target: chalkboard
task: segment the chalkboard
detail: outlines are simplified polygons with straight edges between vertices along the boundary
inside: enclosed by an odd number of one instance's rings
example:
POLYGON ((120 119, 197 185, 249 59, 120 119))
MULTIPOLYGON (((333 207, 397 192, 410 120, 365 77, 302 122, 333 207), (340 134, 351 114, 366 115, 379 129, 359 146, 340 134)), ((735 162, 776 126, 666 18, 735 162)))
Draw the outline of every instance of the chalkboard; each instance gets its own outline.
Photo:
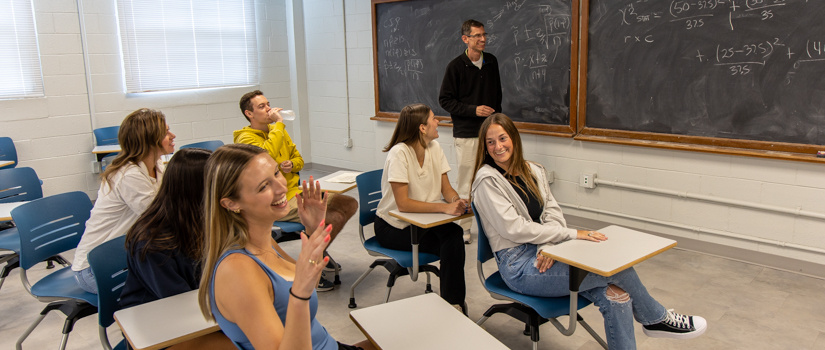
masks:
POLYGON ((571 34, 577 23, 571 1, 551 0, 518 0, 510 1, 492 0, 458 1, 431 0, 387 1, 373 0, 374 52, 377 116, 396 116, 405 105, 418 102, 428 104, 438 116, 450 116, 439 106, 438 96, 446 65, 468 47, 461 40, 461 24, 468 19, 475 19, 485 24, 485 30, 489 35, 485 51, 497 56, 501 76, 503 97, 502 110, 515 121, 542 126, 551 125, 560 126, 572 134, 574 127, 570 114, 571 86, 571 57, 577 55, 571 44, 571 34))
POLYGON ((584 124, 581 134, 624 135, 620 133, 603 133, 604 130, 627 131, 626 137, 637 137, 633 132, 671 135, 652 139, 715 145, 721 140, 734 140, 728 145, 767 150, 810 150, 815 148, 803 147, 778 149, 775 144, 825 145, 825 0, 702 0, 680 1, 628 0, 585 0, 582 12, 587 33, 582 33, 586 79, 581 77, 582 100, 579 121, 584 124))

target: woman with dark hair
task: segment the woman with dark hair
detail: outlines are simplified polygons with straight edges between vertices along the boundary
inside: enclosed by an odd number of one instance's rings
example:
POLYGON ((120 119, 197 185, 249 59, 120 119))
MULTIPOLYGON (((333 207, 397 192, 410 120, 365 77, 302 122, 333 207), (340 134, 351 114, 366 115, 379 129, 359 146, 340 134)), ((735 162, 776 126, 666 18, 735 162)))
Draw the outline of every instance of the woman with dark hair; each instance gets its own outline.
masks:
POLYGON ((230 144, 218 148, 207 162, 204 205, 205 231, 203 270, 198 297, 201 310, 205 318, 216 321, 226 335, 241 349, 340 350, 374 349, 368 341, 363 341, 355 346, 339 344, 315 318, 318 306, 317 294, 315 290, 324 267, 330 259, 322 254, 330 241, 331 225, 325 225, 327 195, 323 197, 318 183, 303 183, 301 194, 297 195, 298 213, 304 226, 314 231, 311 235, 301 232, 302 248, 296 260, 289 256, 271 237, 272 222, 290 210, 287 204, 287 183, 275 160, 262 148, 246 144, 230 144))
MULTIPOLYGON (((476 171, 472 187, 473 200, 491 247, 494 252, 501 276, 510 289, 523 294, 547 297, 569 296, 569 265, 538 254, 542 245, 553 245, 567 240, 578 239, 599 242, 608 239, 602 232, 568 229, 560 208, 550 191, 544 168, 539 164, 525 160, 519 133, 512 121, 505 114, 497 113, 487 118, 481 126, 476 161, 476 171)), ((643 331, 647 336, 686 339, 699 336, 706 330, 707 322, 703 317, 678 314, 665 308, 650 296, 632 267, 609 277, 588 273, 581 285, 579 295, 593 302, 603 315, 608 347, 612 349, 636 349, 633 318, 643 325, 643 331)))
POLYGON ((77 281, 81 288, 91 293, 97 294, 96 282, 87 259, 88 253, 99 245, 114 238, 124 235, 127 231, 153 200, 162 180, 164 167, 160 159, 162 155, 172 153, 174 149, 174 134, 170 132, 163 113, 157 110, 143 108, 130 113, 121 124, 118 135, 121 151, 101 175, 101 185, 90 218, 86 223, 86 228, 76 250, 72 266, 77 281))
MULTIPOLYGON (((126 234, 127 261, 129 270, 119 303, 120 309, 134 306, 197 289, 201 278, 200 260, 204 240, 203 221, 204 168, 211 151, 196 148, 180 149, 171 159, 165 172, 163 182, 154 200, 126 234)), ((232 349, 235 347, 223 333, 215 332, 174 346, 169 349, 232 349)))
MULTIPOLYGON (((397 209, 402 212, 441 213, 458 216, 466 212, 468 201, 460 198, 449 182, 447 173, 450 169, 443 151, 438 142, 438 122, 430 108, 423 104, 412 104, 403 108, 391 139, 383 151, 388 152, 381 181, 382 197, 376 210, 375 235, 379 243, 386 248, 408 251, 412 249, 410 224, 388 215, 390 211, 397 209)), ((440 295, 449 303, 460 307, 466 314, 464 268, 465 257, 462 227, 452 222, 428 229, 419 241, 419 251, 440 256, 440 295)))

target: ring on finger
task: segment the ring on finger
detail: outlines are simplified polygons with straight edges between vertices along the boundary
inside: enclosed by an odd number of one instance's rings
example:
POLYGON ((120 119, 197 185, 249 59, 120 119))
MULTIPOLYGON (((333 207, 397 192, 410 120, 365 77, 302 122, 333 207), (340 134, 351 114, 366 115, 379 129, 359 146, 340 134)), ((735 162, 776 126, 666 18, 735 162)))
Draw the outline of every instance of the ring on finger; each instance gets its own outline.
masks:
POLYGON ((593 230, 592 232, 591 230, 587 235, 588 237, 592 237, 594 234, 593 230))
POLYGON ((308 262, 314 265, 317 265, 318 263, 319 262, 312 259, 308 259, 308 262))

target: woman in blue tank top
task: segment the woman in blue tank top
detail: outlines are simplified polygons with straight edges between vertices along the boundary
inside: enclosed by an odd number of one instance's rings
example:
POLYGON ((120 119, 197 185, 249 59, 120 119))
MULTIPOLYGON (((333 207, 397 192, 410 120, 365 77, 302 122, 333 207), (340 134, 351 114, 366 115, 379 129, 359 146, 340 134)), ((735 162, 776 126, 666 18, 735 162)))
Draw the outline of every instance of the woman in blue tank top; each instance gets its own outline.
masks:
POLYGON ((323 251, 329 243, 331 226, 324 223, 326 202, 317 183, 303 184, 303 194, 298 196, 299 215, 304 226, 313 231, 311 235, 301 234, 302 249, 296 260, 284 252, 271 237, 271 224, 289 211, 286 198, 286 182, 275 161, 261 148, 244 144, 232 144, 219 147, 207 162, 205 184, 206 189, 204 206, 206 239, 203 272, 200 284, 199 301, 202 312, 206 318, 217 322, 225 334, 241 349, 303 349, 326 350, 349 349, 374 349, 367 340, 353 346, 337 343, 315 317, 317 309, 317 296, 314 290, 328 259, 323 256, 323 251))

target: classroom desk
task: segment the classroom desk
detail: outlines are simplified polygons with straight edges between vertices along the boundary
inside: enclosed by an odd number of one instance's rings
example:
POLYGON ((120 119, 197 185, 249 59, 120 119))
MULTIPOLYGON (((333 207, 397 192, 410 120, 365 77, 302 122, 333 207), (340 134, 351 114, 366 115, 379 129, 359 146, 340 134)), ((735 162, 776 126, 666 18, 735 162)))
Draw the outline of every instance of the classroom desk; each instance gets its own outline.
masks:
POLYGON ((93 147, 92 153, 96 155, 98 162, 102 161, 103 157, 107 155, 112 153, 116 153, 121 151, 121 147, 118 143, 114 145, 101 145, 93 147))
POLYGON ((330 193, 344 193, 356 187, 357 186, 354 180, 354 176, 353 177, 353 181, 350 183, 330 182, 329 180, 346 173, 354 173, 355 176, 360 174, 363 172, 353 171, 349 171, 341 170, 315 180, 320 181, 321 189, 329 192, 330 193))
POLYGON ((422 349, 455 349, 494 350, 509 348, 450 305, 434 292, 413 297, 352 311, 349 316, 356 325, 378 349, 389 350, 422 349))
POLYGON ((9 160, 0 160, 0 167, 2 167, 14 164, 16 162, 9 160))
POLYGON ((134 349, 138 350, 163 348, 219 330, 219 326, 214 322, 205 320, 200 310, 197 299, 198 289, 115 312, 114 317, 121 329, 125 337, 134 349))
MULTIPOLYGON (((440 213, 415 213, 401 212, 396 209, 390 211, 389 214, 394 217, 411 224, 411 231, 412 253, 414 257, 418 257, 419 229, 426 229, 473 216, 472 210, 460 216, 456 216, 440 213)), ((419 267, 418 264, 413 264, 413 272, 409 275, 413 281, 417 281, 419 267)))
POLYGON ((28 203, 28 201, 22 201, 20 202, 0 203, 0 221, 8 221, 12 220, 11 213, 10 215, 11 210, 23 204, 28 203))
POLYGON ((562 331, 563 334, 568 335, 572 334, 576 327, 577 299, 579 287, 588 272, 608 277, 650 258, 675 246, 677 242, 673 240, 660 237, 614 225, 596 231, 606 234, 608 240, 596 243, 589 241, 575 239, 542 249, 541 254, 570 265, 570 273, 569 286, 571 294, 570 307, 570 323, 567 331, 562 331))

